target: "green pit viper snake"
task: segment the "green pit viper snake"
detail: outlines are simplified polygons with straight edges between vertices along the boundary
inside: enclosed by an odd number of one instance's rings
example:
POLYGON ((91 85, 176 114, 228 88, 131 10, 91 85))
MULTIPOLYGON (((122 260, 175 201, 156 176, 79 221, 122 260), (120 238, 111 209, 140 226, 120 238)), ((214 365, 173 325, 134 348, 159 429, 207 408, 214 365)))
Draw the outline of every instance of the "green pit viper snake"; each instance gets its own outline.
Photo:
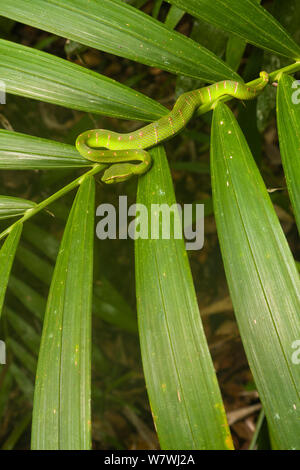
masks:
POLYGON ((87 131, 79 135, 76 141, 76 148, 82 156, 91 161, 111 165, 103 174, 102 179, 107 184, 126 181, 133 175, 142 175, 151 167, 151 158, 149 153, 145 150, 154 146, 178 133, 181 129, 185 127, 195 112, 200 106, 216 102, 221 96, 228 95, 243 100, 253 99, 259 92, 263 90, 269 81, 268 72, 260 72, 260 82, 254 88, 239 82, 227 80, 199 89, 182 94, 177 100, 173 108, 169 113, 158 120, 131 133, 118 133, 107 130, 97 129, 87 131))

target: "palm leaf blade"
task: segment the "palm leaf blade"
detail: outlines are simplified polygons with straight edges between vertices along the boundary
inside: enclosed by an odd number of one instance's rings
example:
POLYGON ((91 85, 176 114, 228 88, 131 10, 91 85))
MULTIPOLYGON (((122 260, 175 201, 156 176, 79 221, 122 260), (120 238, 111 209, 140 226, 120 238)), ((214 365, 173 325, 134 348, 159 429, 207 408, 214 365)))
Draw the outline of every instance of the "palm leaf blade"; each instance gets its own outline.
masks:
POLYGON ((170 30, 158 21, 135 8, 119 0, 94 0, 88 3, 84 0, 66 0, 62 2, 54 0, 31 0, 30 6, 26 0, 16 0, 12 2, 3 3, 0 7, 0 14, 24 23, 40 28, 98 49, 172 72, 204 79, 212 82, 226 78, 236 79, 240 78, 231 68, 209 51, 195 42, 176 32, 170 30))
POLYGON ((90 403, 90 377, 91 319, 93 236, 94 210, 94 180, 88 177, 81 185, 72 208, 64 234, 56 264, 49 295, 45 317, 38 363, 34 401, 32 436, 32 449, 89 449, 91 444, 90 403))
POLYGON ((299 83, 291 77, 284 75, 283 74, 279 81, 277 100, 277 113, 279 140, 283 166, 285 174, 289 193, 294 211, 299 233, 300 231, 300 148, 299 144, 300 140, 300 110, 299 89, 298 91, 299 83))
MULTIPOLYGON (((136 243, 136 274, 137 304, 143 364, 150 401, 154 420, 162 449, 224 449, 233 448, 221 397, 201 322, 192 279, 183 240, 171 238, 172 239, 147 239, 137 238, 136 243)), ((159 147, 151 152, 154 159, 152 171, 139 180, 138 203, 145 204, 150 215, 152 204, 168 204, 169 208, 176 201, 168 167, 163 149, 159 147)), ((155 213, 151 218, 151 223, 157 221, 155 213)))
POLYGON ((265 187, 244 137, 232 113, 226 105, 219 104, 214 113, 212 135, 212 180, 215 212, 218 231, 228 283, 242 339, 272 434, 277 446, 282 449, 299 448, 300 417, 299 378, 300 369, 292 360, 293 344, 300 336, 300 284, 294 261, 265 187))

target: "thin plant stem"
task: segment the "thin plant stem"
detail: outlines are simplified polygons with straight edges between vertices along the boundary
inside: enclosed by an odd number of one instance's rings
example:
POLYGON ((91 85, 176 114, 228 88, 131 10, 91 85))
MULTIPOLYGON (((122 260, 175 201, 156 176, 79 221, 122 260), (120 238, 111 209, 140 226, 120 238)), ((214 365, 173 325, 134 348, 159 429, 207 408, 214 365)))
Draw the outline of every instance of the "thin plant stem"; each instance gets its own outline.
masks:
POLYGON ((254 433, 248 450, 255 450, 256 444, 257 446, 257 441, 262 428, 263 423, 265 418, 265 414, 263 409, 261 409, 261 410, 258 417, 256 425, 256 429, 254 433))
POLYGON ((97 164, 93 165, 92 169, 88 171, 79 177, 74 180, 70 183, 46 199, 37 204, 36 206, 27 210, 23 216, 11 225, 0 234, 0 240, 7 236, 13 229, 16 225, 21 224, 35 215, 52 203, 69 192, 82 184, 82 183, 87 177, 95 175, 101 171, 107 165, 97 164))

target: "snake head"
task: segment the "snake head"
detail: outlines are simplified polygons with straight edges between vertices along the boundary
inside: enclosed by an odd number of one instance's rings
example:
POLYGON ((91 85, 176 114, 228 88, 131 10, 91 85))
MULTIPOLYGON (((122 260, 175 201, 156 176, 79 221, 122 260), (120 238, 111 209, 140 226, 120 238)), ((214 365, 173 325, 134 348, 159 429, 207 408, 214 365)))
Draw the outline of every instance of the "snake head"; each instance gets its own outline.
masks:
POLYGON ((104 183, 109 184, 110 184, 127 181, 129 179, 134 175, 134 170, 136 166, 136 165, 128 163, 121 163, 119 164, 114 164, 109 167, 104 173, 101 179, 104 183))

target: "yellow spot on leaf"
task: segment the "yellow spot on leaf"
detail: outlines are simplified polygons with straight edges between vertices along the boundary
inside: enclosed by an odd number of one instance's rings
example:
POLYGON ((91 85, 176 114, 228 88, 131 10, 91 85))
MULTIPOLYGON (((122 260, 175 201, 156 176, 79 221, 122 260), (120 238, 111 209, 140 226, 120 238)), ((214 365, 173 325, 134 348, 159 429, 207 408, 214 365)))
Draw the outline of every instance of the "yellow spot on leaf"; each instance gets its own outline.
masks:
POLYGON ((225 440, 225 444, 227 448, 227 449, 232 450, 234 450, 234 447, 231 435, 230 434, 229 432, 228 435, 227 435, 225 440))

